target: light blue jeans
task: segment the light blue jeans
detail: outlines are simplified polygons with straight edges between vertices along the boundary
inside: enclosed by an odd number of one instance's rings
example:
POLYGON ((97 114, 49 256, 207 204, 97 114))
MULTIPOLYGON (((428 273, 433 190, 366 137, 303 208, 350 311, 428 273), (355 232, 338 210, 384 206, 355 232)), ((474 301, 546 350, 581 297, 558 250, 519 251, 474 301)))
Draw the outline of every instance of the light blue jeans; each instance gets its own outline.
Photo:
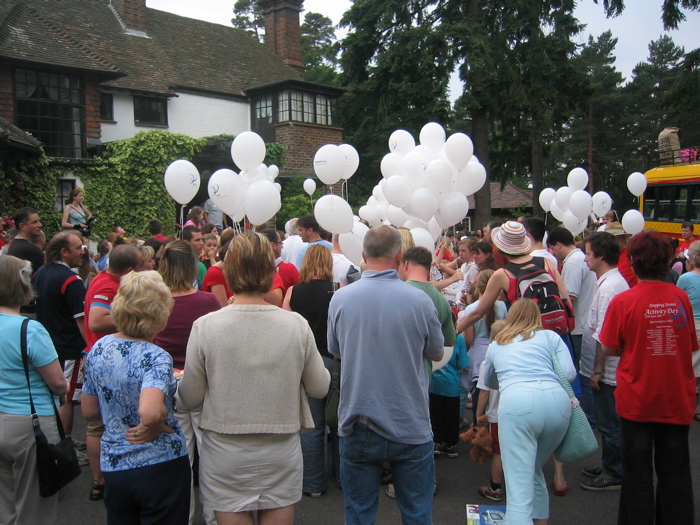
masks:
POLYGON ((341 479, 344 493, 345 525, 374 525, 378 506, 378 496, 381 480, 382 462, 389 462, 391 466, 396 498, 402 517, 402 525, 432 525, 432 503, 435 479, 434 446, 432 439, 426 443, 415 445, 403 444, 386 439, 373 431, 366 424, 356 423, 352 435, 340 437, 341 479))
POLYGON ((507 498, 506 525, 532 525, 532 519, 547 519, 549 515, 549 498, 545 479, 542 470, 544 464, 561 442, 567 430, 571 412, 571 405, 567 394, 558 382, 550 381, 534 381, 514 384, 501 391, 498 415, 499 421, 499 437, 506 484, 507 498))

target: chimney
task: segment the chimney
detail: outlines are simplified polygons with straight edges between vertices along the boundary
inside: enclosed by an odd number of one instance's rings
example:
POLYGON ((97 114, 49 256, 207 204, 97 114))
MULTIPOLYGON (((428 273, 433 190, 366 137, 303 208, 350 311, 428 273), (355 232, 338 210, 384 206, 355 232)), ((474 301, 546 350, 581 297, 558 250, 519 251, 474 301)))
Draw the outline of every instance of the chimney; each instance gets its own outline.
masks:
POLYGON ((148 23, 147 11, 146 4, 146 0, 110 0, 110 5, 119 18, 127 32, 130 30, 146 34, 148 23))
POLYGON ((265 42, 268 48, 287 64, 302 71, 304 70, 304 65, 301 59, 301 38, 299 16, 302 9, 303 0, 258 0, 263 11, 265 26, 265 42))

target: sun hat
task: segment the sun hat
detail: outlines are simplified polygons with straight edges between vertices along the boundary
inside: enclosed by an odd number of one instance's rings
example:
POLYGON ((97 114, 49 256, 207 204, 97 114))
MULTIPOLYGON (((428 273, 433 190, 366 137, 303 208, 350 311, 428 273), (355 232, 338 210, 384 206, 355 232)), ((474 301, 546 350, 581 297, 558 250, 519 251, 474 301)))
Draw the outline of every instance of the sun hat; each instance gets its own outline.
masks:
POLYGON ((608 223, 603 231, 611 234, 615 236, 622 235, 629 235, 624 229, 620 222, 615 221, 608 223))
POLYGON ((513 221, 508 221, 499 228, 492 231, 492 240, 494 245, 501 251, 510 255, 522 255, 529 254, 531 250, 531 243, 530 238, 526 236, 526 231, 521 223, 513 221))

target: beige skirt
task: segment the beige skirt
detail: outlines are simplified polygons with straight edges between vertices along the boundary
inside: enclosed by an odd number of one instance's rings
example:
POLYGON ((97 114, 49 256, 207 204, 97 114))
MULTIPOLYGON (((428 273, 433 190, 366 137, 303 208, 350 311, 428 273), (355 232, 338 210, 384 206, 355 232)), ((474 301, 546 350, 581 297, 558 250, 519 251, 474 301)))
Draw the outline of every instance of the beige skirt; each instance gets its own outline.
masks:
POLYGON ((303 465, 299 434, 244 434, 232 435, 203 430, 200 457, 199 474, 201 497, 205 506, 212 511, 227 512, 241 512, 285 507, 294 504, 302 498, 303 465))

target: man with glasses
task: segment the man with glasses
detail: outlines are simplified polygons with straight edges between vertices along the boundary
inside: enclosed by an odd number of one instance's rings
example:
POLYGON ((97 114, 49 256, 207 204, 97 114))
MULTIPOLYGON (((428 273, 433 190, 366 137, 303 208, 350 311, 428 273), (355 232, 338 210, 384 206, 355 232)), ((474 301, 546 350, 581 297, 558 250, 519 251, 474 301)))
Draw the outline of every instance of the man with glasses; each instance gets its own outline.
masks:
MULTIPOLYGON (((49 241, 46 253, 46 263, 37 271, 34 284, 37 294, 37 320, 42 323, 49 333, 58 354, 59 360, 69 385, 66 403, 59 408, 59 413, 66 435, 70 435, 72 431, 74 407, 80 400, 82 384, 82 354, 85 346, 84 311, 85 285, 73 269, 81 264, 86 248, 80 237, 71 229, 57 234, 49 241)), ((79 457, 81 464, 88 464, 87 456, 82 452, 79 457)))

